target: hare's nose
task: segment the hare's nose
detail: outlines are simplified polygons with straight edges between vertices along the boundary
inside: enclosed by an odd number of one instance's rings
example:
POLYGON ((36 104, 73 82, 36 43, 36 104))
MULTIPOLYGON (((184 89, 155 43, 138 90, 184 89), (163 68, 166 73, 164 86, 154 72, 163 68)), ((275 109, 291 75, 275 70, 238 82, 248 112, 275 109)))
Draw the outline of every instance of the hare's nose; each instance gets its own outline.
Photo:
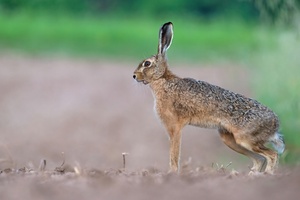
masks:
POLYGON ((136 79, 136 75, 133 75, 133 78, 136 79))

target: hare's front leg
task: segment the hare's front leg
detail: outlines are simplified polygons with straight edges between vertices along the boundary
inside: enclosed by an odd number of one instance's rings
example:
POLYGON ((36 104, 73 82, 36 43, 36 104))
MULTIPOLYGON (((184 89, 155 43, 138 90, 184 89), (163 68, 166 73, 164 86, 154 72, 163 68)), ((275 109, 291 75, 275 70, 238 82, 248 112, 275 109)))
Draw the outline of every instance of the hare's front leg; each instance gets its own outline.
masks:
POLYGON ((173 172, 179 172, 180 153, 181 149, 181 128, 177 127, 171 127, 173 128, 168 128, 169 139, 170 145, 169 156, 170 154, 170 171, 173 172))

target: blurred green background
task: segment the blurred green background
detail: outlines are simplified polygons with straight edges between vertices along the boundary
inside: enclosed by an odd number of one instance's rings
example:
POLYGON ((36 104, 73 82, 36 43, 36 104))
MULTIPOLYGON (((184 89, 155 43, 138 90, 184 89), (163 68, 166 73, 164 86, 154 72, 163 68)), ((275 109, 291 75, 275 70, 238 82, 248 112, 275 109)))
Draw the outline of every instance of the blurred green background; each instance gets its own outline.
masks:
POLYGON ((175 47, 169 50, 170 62, 195 63, 218 63, 223 62, 234 63, 250 68, 253 73, 251 80, 255 98, 272 108, 279 115, 287 146, 287 150, 282 157, 282 162, 289 164, 300 164, 300 158, 300 37, 299 33, 300 21, 299 12, 300 0, 195 0, 98 0, 0 0, 0 52, 18 53, 41 56, 45 55, 58 56, 94 57, 109 59, 135 61, 156 53, 158 32, 158 27, 167 21, 173 21, 176 39, 172 42, 175 47))

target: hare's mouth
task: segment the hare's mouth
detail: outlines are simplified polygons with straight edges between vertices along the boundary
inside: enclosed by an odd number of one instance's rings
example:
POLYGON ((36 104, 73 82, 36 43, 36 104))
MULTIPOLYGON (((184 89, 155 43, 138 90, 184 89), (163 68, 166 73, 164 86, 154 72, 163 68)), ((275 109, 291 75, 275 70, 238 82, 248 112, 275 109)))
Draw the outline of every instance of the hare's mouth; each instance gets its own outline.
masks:
POLYGON ((144 85, 148 85, 146 84, 150 83, 144 80, 138 80, 136 79, 137 82, 140 82, 144 84, 144 85))
POLYGON ((149 82, 143 79, 139 79, 137 75, 133 75, 133 77, 137 82, 141 82, 145 85, 147 85, 149 82))

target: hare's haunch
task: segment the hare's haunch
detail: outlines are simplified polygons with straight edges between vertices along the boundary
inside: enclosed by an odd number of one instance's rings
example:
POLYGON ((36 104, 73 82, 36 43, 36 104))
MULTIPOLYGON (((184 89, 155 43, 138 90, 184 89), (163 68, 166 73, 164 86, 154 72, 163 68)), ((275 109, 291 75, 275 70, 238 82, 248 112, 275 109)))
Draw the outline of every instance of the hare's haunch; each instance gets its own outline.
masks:
POLYGON ((149 84, 155 99, 155 108, 158 115, 168 132, 170 139, 170 169, 173 171, 179 171, 179 162, 181 138, 181 130, 186 125, 191 125, 208 128, 217 128, 223 141, 228 147, 237 152, 249 157, 254 162, 251 171, 273 173, 278 163, 278 153, 282 153, 285 147, 283 137, 278 131, 279 126, 279 122, 278 118, 274 112, 254 99, 249 98, 203 81, 198 81, 191 78, 181 78, 175 75, 169 70, 166 56, 166 52, 172 43, 173 33, 173 24, 170 22, 163 24, 159 32, 159 41, 157 54, 141 62, 138 67, 134 72, 133 78, 137 81, 145 84, 149 84), (276 150, 269 149, 264 144, 270 141, 276 150))

